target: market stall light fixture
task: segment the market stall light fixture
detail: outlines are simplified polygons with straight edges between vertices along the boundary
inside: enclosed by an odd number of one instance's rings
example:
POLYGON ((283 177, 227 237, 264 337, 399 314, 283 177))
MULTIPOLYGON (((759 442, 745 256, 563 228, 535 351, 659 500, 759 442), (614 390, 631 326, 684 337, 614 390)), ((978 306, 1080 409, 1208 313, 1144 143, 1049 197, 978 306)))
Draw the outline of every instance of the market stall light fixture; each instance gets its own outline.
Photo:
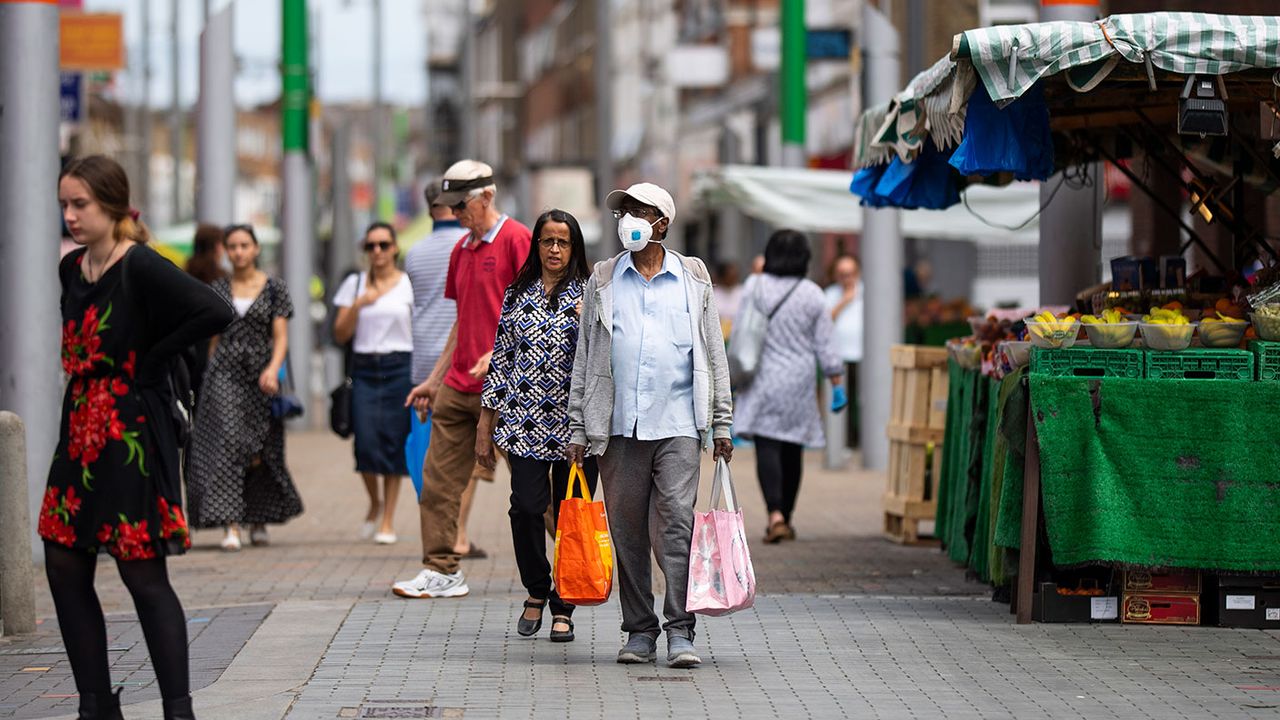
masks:
POLYGON ((1187 79, 1180 97, 1178 117, 1178 134, 1191 134, 1203 137, 1210 135, 1227 136, 1228 124, 1226 103, 1227 95, 1225 84, 1221 76, 1190 75, 1187 79))

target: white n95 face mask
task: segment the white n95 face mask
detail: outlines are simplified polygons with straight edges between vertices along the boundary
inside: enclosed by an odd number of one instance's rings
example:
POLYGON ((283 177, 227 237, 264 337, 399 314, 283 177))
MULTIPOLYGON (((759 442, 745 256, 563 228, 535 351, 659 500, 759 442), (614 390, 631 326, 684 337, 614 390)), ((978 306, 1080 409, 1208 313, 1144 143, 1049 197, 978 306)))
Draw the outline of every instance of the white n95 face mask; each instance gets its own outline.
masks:
POLYGON ((653 233, 653 223, 649 223, 630 214, 626 214, 618 222, 617 231, 620 240, 625 249, 631 252, 637 252, 644 249, 651 240, 653 233))

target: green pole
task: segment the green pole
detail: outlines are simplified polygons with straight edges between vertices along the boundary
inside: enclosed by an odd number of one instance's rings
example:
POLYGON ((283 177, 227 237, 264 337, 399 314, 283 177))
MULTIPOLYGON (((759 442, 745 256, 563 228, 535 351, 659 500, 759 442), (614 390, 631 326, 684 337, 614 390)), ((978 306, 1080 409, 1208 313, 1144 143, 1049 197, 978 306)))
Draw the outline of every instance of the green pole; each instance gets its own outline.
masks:
POLYGON ((282 139, 284 152, 297 151, 307 152, 308 147, 308 107, 310 98, 308 65, 307 0, 283 0, 282 24, 283 28, 282 47, 282 139))
POLYGON ((782 48, 780 83, 780 113, 784 166, 803 166, 807 164, 804 148, 806 139, 807 90, 806 85, 806 43, 805 0, 782 0, 781 18, 782 48))

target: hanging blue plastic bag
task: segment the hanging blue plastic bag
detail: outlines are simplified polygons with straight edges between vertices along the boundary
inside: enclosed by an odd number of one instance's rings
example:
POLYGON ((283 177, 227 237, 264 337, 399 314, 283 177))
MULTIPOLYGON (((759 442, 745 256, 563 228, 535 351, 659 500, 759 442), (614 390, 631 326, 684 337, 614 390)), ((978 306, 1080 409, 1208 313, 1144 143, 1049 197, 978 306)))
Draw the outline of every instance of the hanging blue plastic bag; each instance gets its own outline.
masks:
POLYGON ((963 139, 949 161, 962 175, 989 175, 1002 172, 1012 172, 1017 180, 1045 180, 1054 172, 1054 148, 1049 122, 1049 113, 1040 84, 1034 85, 1022 96, 1000 109, 992 100, 980 82, 968 101, 963 139))
POLYGON ((951 151, 939 152, 931 142, 926 142, 914 161, 907 163, 895 157, 875 186, 873 195, 891 206, 909 209, 944 209, 959 202, 959 188, 955 174, 948 161, 951 151))
POLYGON ((405 444, 405 455, 407 468, 418 497, 420 498, 423 485, 423 469, 431 432, 431 414, 427 414, 425 420, 421 419, 418 412, 411 410, 411 429, 405 444))

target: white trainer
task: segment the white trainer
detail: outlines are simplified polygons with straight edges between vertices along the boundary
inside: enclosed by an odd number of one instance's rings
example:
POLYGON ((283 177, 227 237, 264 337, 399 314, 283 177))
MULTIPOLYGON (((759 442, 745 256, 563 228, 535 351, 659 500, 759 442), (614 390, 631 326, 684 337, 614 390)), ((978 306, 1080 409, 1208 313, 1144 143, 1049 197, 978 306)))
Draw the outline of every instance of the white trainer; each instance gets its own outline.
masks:
POLYGON ((222 550, 228 552, 236 552, 241 550, 242 545, 238 531, 227 529, 226 533, 220 544, 222 550))
POLYGON ((446 598, 466 596, 469 592, 469 588, 461 571, 450 574, 444 574, 425 567, 416 577, 411 580, 397 582, 393 584, 392 590, 395 595, 407 598, 446 598))
POLYGON ((376 533, 377 529, 377 524, 373 521, 364 521, 360 527, 359 534, 360 539, 365 540, 372 539, 376 533))
POLYGON ((393 532, 379 532, 374 535, 373 540, 375 544, 382 545, 391 545, 396 543, 398 539, 396 534, 393 532))

